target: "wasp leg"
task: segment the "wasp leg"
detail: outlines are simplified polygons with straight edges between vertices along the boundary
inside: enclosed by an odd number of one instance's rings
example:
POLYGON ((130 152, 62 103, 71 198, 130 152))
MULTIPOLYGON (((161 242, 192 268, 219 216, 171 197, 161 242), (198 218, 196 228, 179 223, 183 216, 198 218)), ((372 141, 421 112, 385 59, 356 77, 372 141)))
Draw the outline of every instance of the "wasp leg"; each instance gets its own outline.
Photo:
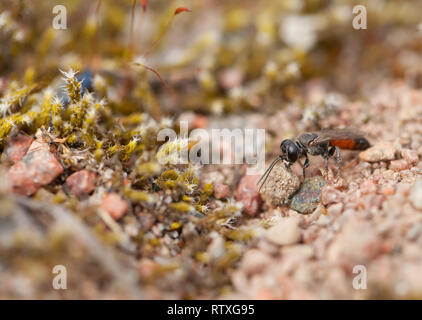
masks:
POLYGON ((330 156, 333 156, 335 152, 336 153, 337 169, 337 176, 341 175, 340 174, 340 170, 342 162, 340 151, 339 147, 335 146, 329 150, 330 156))
POLYGON ((307 154, 305 154, 305 161, 302 167, 303 175, 304 180, 306 176, 305 170, 309 165, 309 160, 307 154))
POLYGON ((324 158, 324 162, 325 166, 324 165, 325 171, 326 179, 328 179, 328 163, 329 155, 324 155, 323 158, 324 158))

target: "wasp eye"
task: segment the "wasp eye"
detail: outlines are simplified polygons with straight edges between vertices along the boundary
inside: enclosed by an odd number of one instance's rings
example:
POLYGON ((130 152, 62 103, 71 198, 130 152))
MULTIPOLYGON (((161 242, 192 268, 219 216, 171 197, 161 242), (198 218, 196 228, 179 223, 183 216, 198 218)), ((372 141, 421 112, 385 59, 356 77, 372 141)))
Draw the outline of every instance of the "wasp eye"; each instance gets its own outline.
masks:
POLYGON ((283 140, 280 146, 283 156, 284 154, 285 159, 292 163, 296 161, 298 157, 299 153, 298 147, 296 145, 292 140, 286 139, 288 140, 283 140))
POLYGON ((287 153, 288 160, 291 162, 295 162, 297 160, 298 156, 298 150, 295 144, 292 144, 288 146, 287 153))

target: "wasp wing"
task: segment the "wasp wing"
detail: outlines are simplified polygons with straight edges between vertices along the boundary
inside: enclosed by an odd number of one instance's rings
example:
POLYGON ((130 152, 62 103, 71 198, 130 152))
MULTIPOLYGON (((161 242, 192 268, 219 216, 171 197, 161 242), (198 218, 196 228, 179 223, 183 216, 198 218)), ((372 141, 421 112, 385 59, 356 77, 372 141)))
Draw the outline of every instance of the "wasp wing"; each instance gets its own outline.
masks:
POLYGON ((318 145, 326 143, 330 143, 333 145, 337 145, 341 148, 350 149, 365 149, 369 147, 369 143, 365 138, 365 133, 357 129, 353 128, 346 128, 342 129, 328 129, 315 132, 317 136, 310 144, 312 146, 318 145), (346 142, 350 140, 351 144, 345 143, 340 143, 342 141, 346 142))

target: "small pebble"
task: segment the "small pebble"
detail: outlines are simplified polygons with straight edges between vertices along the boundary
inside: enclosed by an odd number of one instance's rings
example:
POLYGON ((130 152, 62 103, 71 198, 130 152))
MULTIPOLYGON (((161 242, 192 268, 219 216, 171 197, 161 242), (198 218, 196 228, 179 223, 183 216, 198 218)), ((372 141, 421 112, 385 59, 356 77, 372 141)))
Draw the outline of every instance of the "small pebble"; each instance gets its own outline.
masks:
POLYGON ((393 195, 395 194, 395 190, 394 187, 386 185, 381 187, 381 193, 384 195, 393 195))
POLYGON ((102 209, 106 211, 116 220, 120 219, 126 212, 128 208, 128 205, 126 201, 122 199, 120 195, 116 193, 112 193, 108 194, 104 197, 100 206, 101 208, 102 209))
POLYGON ((405 170, 409 168, 410 166, 408 162, 404 159, 400 159, 398 160, 394 160, 390 162, 389 167, 390 170, 399 171, 405 170))
POLYGON ((150 231, 154 224, 154 219, 152 215, 148 213, 140 212, 138 215, 141 228, 142 231, 145 232, 150 231))
POLYGON ((198 114, 196 114, 192 124, 194 130, 195 129, 202 128, 206 128, 208 124, 208 118, 205 116, 198 114))
POLYGON ((344 194, 340 191, 331 185, 327 185, 322 188, 321 193, 321 201, 324 205, 328 205, 333 203, 337 203, 343 201, 344 197, 344 194))
POLYGON ((240 181, 236 193, 236 200, 243 204, 243 212, 251 216, 255 216, 259 210, 261 206, 262 202, 261 196, 258 191, 257 181, 259 180, 260 176, 254 175, 244 175, 240 181))
POLYGON ((416 165, 419 163, 419 159, 418 154, 415 150, 407 149, 402 149, 401 154, 404 159, 410 164, 415 166, 416 165))
POLYGON ((66 182, 70 189, 72 193, 76 196, 88 195, 90 193, 95 189, 96 174, 88 170, 85 169, 74 173, 67 178, 66 182))
POLYGON ((268 204, 275 206, 279 206, 284 205, 295 192, 299 189, 300 185, 300 181, 298 177, 288 168, 282 163, 276 165, 271 172, 266 182, 263 186, 261 190, 264 201, 268 204))
POLYGON ((243 75, 241 71, 237 68, 231 67, 233 68, 228 68, 220 72, 220 73, 218 77, 221 85, 227 90, 240 86, 243 80, 243 75))
POLYGON ((32 137, 25 135, 19 134, 9 139, 5 153, 8 159, 14 163, 15 163, 21 160, 24 156, 30 147, 34 140, 32 137))
POLYGON ((209 236, 212 240, 208 246, 207 250, 206 252, 210 261, 216 261, 222 258, 226 252, 226 247, 224 238, 216 232, 212 232, 209 236))
POLYGON ((342 204, 344 203, 336 203, 328 207, 327 211, 327 215, 331 217, 336 217, 340 216, 343 210, 344 205, 342 204))
POLYGON ((372 147, 362 152, 361 152, 359 156, 362 161, 371 162, 387 161, 396 159, 395 158, 395 156, 396 150, 392 143, 386 142, 380 142, 372 147))
POLYGON ((215 183, 213 187, 214 191, 214 196, 216 199, 220 199, 229 198, 231 195, 231 191, 229 186, 227 185, 215 183))
POLYGON ((203 128, 207 127, 208 123, 208 118, 202 115, 194 113, 189 111, 190 112, 183 112, 179 117, 179 121, 184 121, 188 122, 188 125, 190 129, 194 129, 203 128))
POLYGON ((320 201, 321 195, 321 191, 326 182, 323 177, 319 176, 314 177, 305 179, 304 183, 302 185, 297 193, 295 193, 290 204, 290 208, 302 214, 308 214, 314 211, 318 206, 320 201))
POLYGON ((300 241, 301 237, 301 230, 299 226, 300 220, 296 218, 292 217, 288 217, 282 219, 269 229, 265 231, 264 236, 266 240, 277 245, 289 245, 294 244, 300 241))
POLYGON ((376 257, 381 252, 382 242, 380 238, 375 231, 375 230, 369 222, 355 220, 345 225, 329 246, 327 254, 327 262, 338 264, 347 270, 352 270, 355 265, 360 264, 364 265, 376 257))
POLYGON ((410 192, 409 199, 414 207, 417 209, 422 210, 422 179, 420 179, 416 181, 416 182, 413 186, 410 192))
POLYGON ((413 225, 412 226, 408 231, 406 235, 407 239, 413 241, 417 239, 421 233, 422 229, 422 225, 419 223, 413 225))
POLYGON ((377 186, 374 180, 372 179, 366 179, 360 183, 360 190, 362 194, 369 194, 376 193, 377 189, 377 186))
POLYGON ((262 251, 257 249, 253 249, 246 251, 242 259, 241 266, 241 267, 245 272, 245 273, 249 275, 262 272, 265 267, 271 263, 271 258, 269 255, 262 251))
POLYGON ((10 168, 7 175, 8 184, 11 192, 27 196, 32 195, 42 187, 50 183, 58 176, 62 173, 64 169, 57 159, 55 155, 50 152, 48 144, 40 140, 35 140, 24 157, 10 168))
POLYGON ((153 260, 145 258, 139 261, 139 272, 142 278, 150 278, 154 273, 156 264, 155 264, 153 260))

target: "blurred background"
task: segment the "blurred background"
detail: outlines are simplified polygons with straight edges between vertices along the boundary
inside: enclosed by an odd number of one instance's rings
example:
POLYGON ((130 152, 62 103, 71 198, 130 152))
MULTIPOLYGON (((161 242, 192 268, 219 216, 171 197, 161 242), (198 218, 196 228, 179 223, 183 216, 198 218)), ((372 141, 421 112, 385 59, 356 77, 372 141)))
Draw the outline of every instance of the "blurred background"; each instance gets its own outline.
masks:
POLYGON ((270 112, 279 109, 285 101, 301 100, 300 92, 311 80, 320 79, 328 86, 351 97, 387 78, 403 78, 416 87, 421 86, 420 73, 421 32, 418 28, 420 21, 419 9, 422 4, 418 1, 348 1, 291 0, 281 1, 219 1, 215 0, 193 1, 149 1, 144 12, 139 1, 132 12, 133 1, 66 1, 67 17, 67 30, 54 30, 51 23, 56 15, 51 12, 57 2, 48 0, 37 3, 22 0, 14 1, 2 0, 1 5, 1 41, 0 72, 8 78, 25 82, 48 82, 57 75, 58 68, 66 69, 70 66, 75 69, 104 75, 109 82, 122 82, 125 87, 117 98, 115 92, 108 98, 123 99, 128 109, 151 111, 155 116, 177 112, 182 108, 206 114, 234 113, 255 110, 270 112), (354 5, 364 5, 367 10, 367 30, 355 30, 351 23, 356 15, 352 12, 354 5), (175 92, 169 94, 154 74, 141 67, 127 66, 130 61, 137 61, 155 69, 175 92), (187 7, 193 11, 173 16, 176 7, 187 7), (151 91, 152 95, 145 94, 145 90, 151 91))

